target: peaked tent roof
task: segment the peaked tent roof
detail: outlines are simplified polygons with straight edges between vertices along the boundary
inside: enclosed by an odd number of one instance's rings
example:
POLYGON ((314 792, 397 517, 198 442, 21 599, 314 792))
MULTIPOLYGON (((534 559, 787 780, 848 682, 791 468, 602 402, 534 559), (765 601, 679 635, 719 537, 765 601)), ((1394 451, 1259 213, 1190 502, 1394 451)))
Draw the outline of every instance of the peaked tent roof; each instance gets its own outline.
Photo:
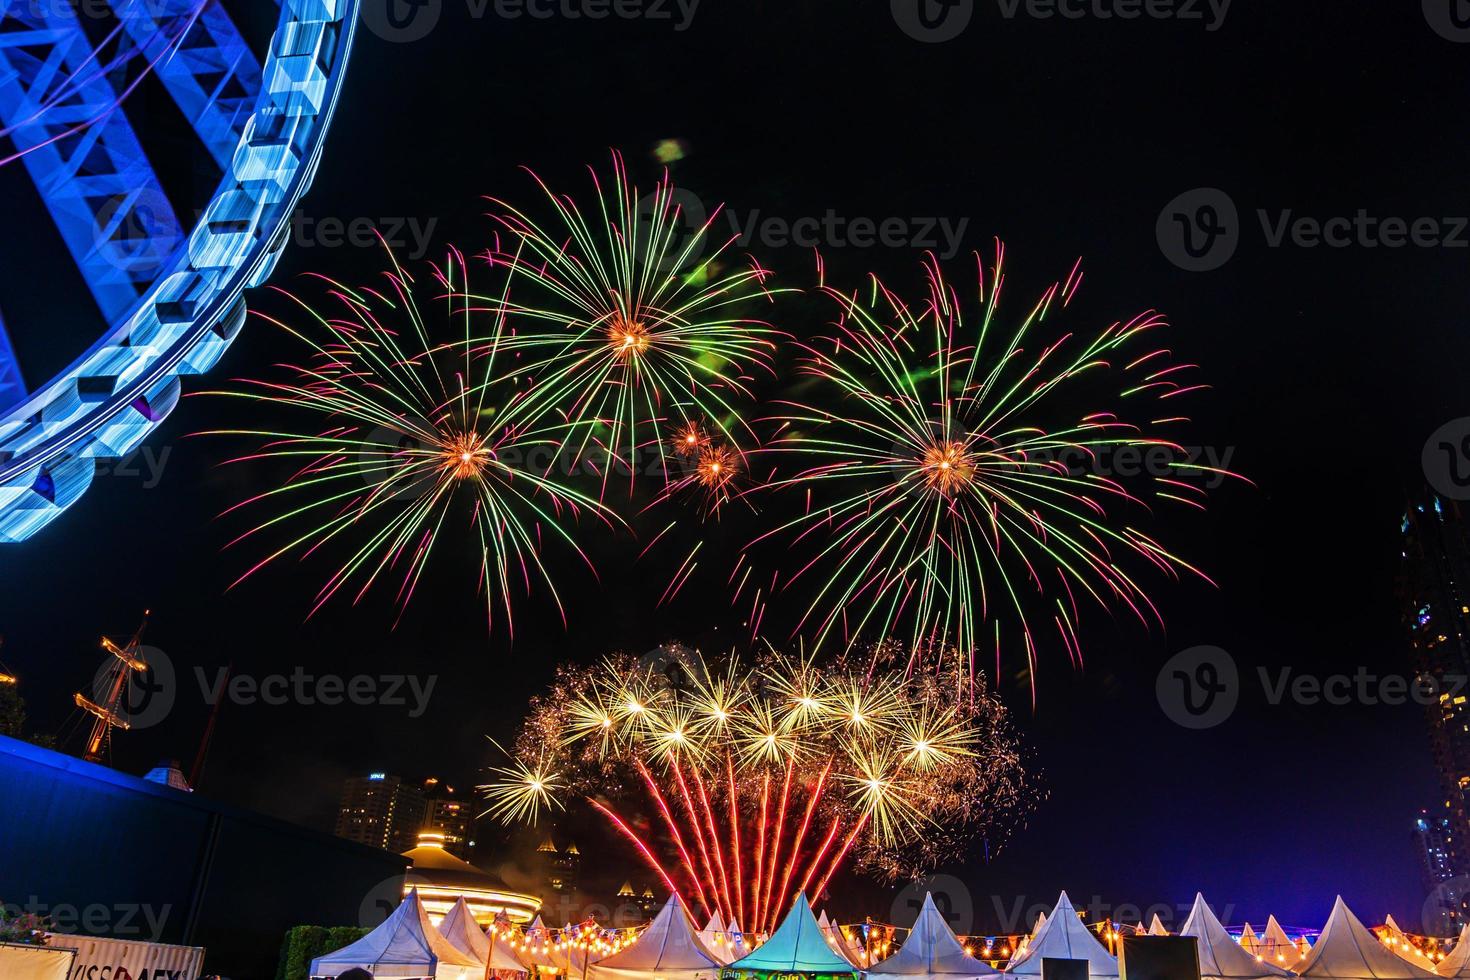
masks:
POLYGON ((1063 890, 1055 907, 1045 923, 1032 938, 1025 952, 1014 959, 1007 967, 1007 973, 1023 975, 1040 975, 1044 958, 1086 959, 1089 963, 1089 972, 1092 977, 1119 977, 1117 961, 1081 922, 1065 891, 1063 890))
POLYGON ((1253 955, 1259 952, 1260 940, 1248 922, 1245 922, 1240 941, 1240 945, 1253 955))
POLYGON ((935 906, 931 894, 927 893, 911 931, 898 951, 869 969, 869 974, 894 974, 915 977, 967 977, 996 976, 1000 972, 967 953, 935 906))
POLYGON ((1260 945, 1256 952, 1267 960, 1294 970, 1303 955, 1301 947, 1289 938, 1273 914, 1268 917, 1267 925, 1261 936, 1260 945))
POLYGON ((356 942, 312 961, 310 971, 312 976, 334 977, 355 968, 366 970, 376 978, 421 977, 429 973, 442 980, 479 980, 483 975, 483 966, 448 942, 432 925, 415 889, 408 894, 393 913, 378 927, 356 942))
POLYGON ((1437 975, 1402 958, 1384 946, 1354 915, 1339 896, 1315 946, 1293 969, 1299 976, 1313 978, 1339 978, 1343 980, 1425 980, 1437 975))
POLYGON ((768 940, 757 949, 731 964, 727 969, 758 972, 855 973, 854 966, 830 946, 812 913, 804 894, 798 894, 790 911, 768 940))
POLYGON ((1170 936, 1168 929, 1162 923, 1158 913, 1155 913, 1149 926, 1147 932, 1149 936, 1170 936))
POLYGON ((1452 978, 1463 978, 1470 977, 1470 924, 1463 926, 1458 939, 1452 951, 1436 966, 1435 970, 1441 977, 1452 978))
POLYGON ((481 965, 485 964, 491 950, 490 941, 475 921, 469 910, 464 897, 460 896, 450 911, 440 923, 439 930, 446 940, 458 950, 474 959, 481 965))
POLYGON ((1046 924, 1048 917, 1046 912, 1042 911, 1038 915, 1036 922, 1030 934, 1033 936, 1046 924))
POLYGON ((552 956, 553 948, 550 933, 539 913, 525 931, 526 948, 520 952, 520 960, 528 966, 563 968, 564 964, 557 962, 552 956), (541 947, 545 947, 544 953, 541 947))
POLYGON ((694 927, 677 895, 673 893, 650 925, 632 945, 593 964, 587 970, 588 980, 651 980, 655 976, 660 980, 716 980, 722 964, 714 958, 697 936, 694 927))
POLYGON ((728 964, 735 958, 733 937, 728 935, 717 914, 712 912, 705 926, 698 935, 710 955, 722 964, 728 964))
POLYGON ((1191 912, 1180 932, 1180 936, 1196 938, 1202 978, 1213 978, 1217 980, 1258 980, 1288 976, 1287 971, 1262 961, 1233 940, 1205 901, 1202 895, 1197 893, 1191 912))

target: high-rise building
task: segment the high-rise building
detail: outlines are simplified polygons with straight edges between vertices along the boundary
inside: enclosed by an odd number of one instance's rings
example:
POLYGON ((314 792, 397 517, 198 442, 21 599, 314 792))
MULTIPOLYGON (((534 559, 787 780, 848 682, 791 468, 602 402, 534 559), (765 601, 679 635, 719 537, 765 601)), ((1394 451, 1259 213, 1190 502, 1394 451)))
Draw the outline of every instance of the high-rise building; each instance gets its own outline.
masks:
POLYGON ((373 773, 363 777, 351 777, 345 780, 335 830, 337 836, 401 854, 414 847, 426 816, 426 802, 423 791, 416 785, 404 782, 400 777, 383 773, 373 773))
POLYGON ((422 829, 442 835, 442 846, 445 851, 464 860, 471 860, 473 856, 474 838, 474 811, 470 801, 460 798, 453 787, 435 777, 425 780, 426 811, 422 829))
MULTIPOLYGON (((1427 708, 1432 750, 1442 789, 1441 805, 1425 815, 1426 835, 1433 835, 1434 857, 1425 859, 1436 867, 1433 889, 1470 871, 1470 689, 1466 689, 1470 673, 1470 525, 1459 503, 1428 493, 1408 507, 1402 523, 1403 546, 1399 585, 1401 616, 1411 643, 1420 680, 1432 686, 1427 708)), ((1455 895, 1455 928, 1466 916, 1466 896, 1455 895)))
POLYGON ((1415 821, 1415 836, 1422 864, 1423 882, 1430 897, 1423 905, 1423 929, 1430 935, 1445 937, 1457 935, 1464 919, 1465 881, 1459 874, 1453 855, 1454 831, 1450 817, 1422 809, 1415 821))
POLYGON ((542 895, 544 906, 549 909, 564 906, 577 892, 579 886, 581 854, 575 842, 570 840, 564 848, 558 848, 552 836, 548 833, 537 848, 536 855, 539 860, 542 883, 542 895))

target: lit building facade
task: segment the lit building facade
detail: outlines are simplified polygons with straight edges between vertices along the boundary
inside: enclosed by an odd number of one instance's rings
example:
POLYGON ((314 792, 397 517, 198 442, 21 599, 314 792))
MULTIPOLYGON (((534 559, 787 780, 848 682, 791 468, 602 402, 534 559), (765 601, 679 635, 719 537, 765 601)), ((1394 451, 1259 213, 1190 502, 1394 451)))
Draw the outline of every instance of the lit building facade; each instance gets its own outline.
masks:
MULTIPOLYGON (((1402 523, 1403 543, 1400 582, 1401 616, 1412 647, 1419 678, 1433 682, 1435 693, 1427 708, 1431 745, 1443 796, 1439 806, 1423 814, 1419 841, 1423 846, 1427 886, 1441 892, 1470 868, 1470 686, 1470 527, 1459 503, 1429 494, 1409 506, 1402 523)), ((1453 934, 1466 919, 1466 897, 1458 894, 1449 901, 1449 934, 1453 934)))
POLYGON ((1422 809, 1415 821, 1415 838, 1420 856, 1424 885, 1430 897, 1423 906, 1423 929, 1430 935, 1445 937, 1456 935, 1464 918, 1464 880, 1455 861, 1453 847, 1455 836, 1451 818, 1442 814, 1434 814, 1422 809))
POLYGON ((568 842, 564 848, 559 848, 549 833, 537 848, 536 854, 539 861, 542 886, 542 899, 544 906, 549 909, 565 908, 579 888, 581 855, 575 841, 568 842))
POLYGON ((426 801, 425 815, 422 829, 441 835, 444 849, 454 856, 467 860, 472 859, 474 844, 474 812, 470 801, 459 798, 454 788, 434 777, 424 782, 426 801))
POLYGON ((477 924, 487 926, 502 912, 514 923, 524 925, 532 920, 541 904, 539 897, 512 891, 499 878, 456 857, 445 850, 441 836, 431 830, 419 834, 417 845, 403 854, 412 863, 404 882, 404 895, 415 888, 432 922, 437 925, 462 896, 477 924))
POLYGON ((414 847, 426 817, 427 801, 419 787, 390 774, 373 773, 363 777, 351 777, 345 781, 335 829, 336 836, 401 854, 414 847))

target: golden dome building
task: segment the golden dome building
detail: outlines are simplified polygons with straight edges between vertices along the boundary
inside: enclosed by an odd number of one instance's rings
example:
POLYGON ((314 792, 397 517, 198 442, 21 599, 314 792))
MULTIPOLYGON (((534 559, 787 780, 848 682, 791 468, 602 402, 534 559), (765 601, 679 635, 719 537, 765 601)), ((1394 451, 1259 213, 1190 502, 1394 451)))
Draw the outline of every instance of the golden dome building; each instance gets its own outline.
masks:
POLYGON ((418 835, 418 845, 402 855, 413 863, 405 878, 404 895, 416 887, 423 906, 437 927, 462 895, 474 920, 483 927, 491 924, 499 913, 505 913, 513 923, 523 925, 531 922, 542 902, 539 897, 512 891, 497 877, 449 853, 444 847, 444 833, 426 831, 418 835))

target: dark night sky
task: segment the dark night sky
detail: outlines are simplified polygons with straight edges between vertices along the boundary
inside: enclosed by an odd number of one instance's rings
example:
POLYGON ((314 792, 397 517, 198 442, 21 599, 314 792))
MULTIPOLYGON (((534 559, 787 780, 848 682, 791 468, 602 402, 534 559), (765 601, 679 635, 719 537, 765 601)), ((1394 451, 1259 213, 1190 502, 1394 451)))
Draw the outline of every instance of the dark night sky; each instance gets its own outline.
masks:
MULTIPOLYGON (((966 249, 1006 240, 1015 309, 1083 255, 1087 276, 1076 318, 1084 327, 1153 306, 1169 315, 1176 355, 1202 364, 1215 389, 1193 403, 1192 441, 1236 448, 1233 463, 1259 485, 1221 491, 1208 515, 1163 516, 1158 530, 1221 584, 1155 585, 1168 634, 1089 616, 1086 672, 1073 674, 1058 651, 1042 668, 1035 712, 1023 685, 1001 678, 1050 795, 999 858, 954 869, 971 886, 982 926, 996 917, 990 894, 1036 906, 1066 886, 1076 901, 1188 904, 1197 888, 1239 918, 1319 925, 1338 891, 1366 918, 1417 922, 1422 899, 1410 818, 1437 799, 1422 716, 1415 707, 1271 707, 1254 683, 1233 719, 1204 733, 1174 727, 1154 701, 1154 675, 1171 654, 1200 643, 1225 647, 1252 678, 1258 665, 1309 672, 1406 671, 1393 594, 1399 519, 1428 433, 1466 411, 1465 248, 1268 248, 1255 210, 1311 215, 1451 216, 1469 214, 1464 127, 1455 109, 1470 77, 1465 50, 1430 31, 1417 4, 1235 3, 1218 32, 1193 22, 1005 19, 983 2, 966 34, 949 44, 919 44, 897 29, 886 3, 704 1, 687 32, 662 23, 473 19, 462 0, 445 0, 444 21, 425 41, 392 45, 364 31, 306 214, 314 218, 437 219, 433 240, 477 247, 488 233, 480 195, 528 198, 524 164, 580 188, 579 168, 620 147, 647 173, 650 146, 676 136, 692 148, 674 175, 704 199, 773 215, 928 216, 968 219, 966 249), (1193 274, 1174 267, 1155 244, 1155 218, 1173 196, 1201 185, 1227 190, 1246 220, 1239 252, 1220 270, 1193 274)), ((40 730, 55 730, 96 665, 95 634, 128 632, 146 605, 156 610, 150 638, 180 670, 177 705, 162 724, 118 741, 116 764, 140 772, 166 753, 191 759, 207 716, 193 671, 411 673, 438 678, 429 712, 411 720, 403 708, 225 707, 202 790, 289 818, 327 826, 340 777, 369 769, 469 777, 492 756, 482 735, 507 736, 556 663, 683 637, 715 645, 741 626, 715 583, 656 611, 667 568, 632 567, 633 546, 601 548, 599 584, 568 569, 570 628, 528 603, 514 647, 483 631, 479 601, 452 567, 394 632, 388 608, 333 606, 302 623, 322 566, 279 569, 224 595, 248 556, 220 551, 238 525, 213 518, 248 489, 248 474, 216 470, 227 447, 185 436, 231 417, 215 400, 187 399, 150 445, 169 456, 159 485, 123 475, 103 477, 62 521, 0 557, 0 628, 40 730)), ((5 244, 0 301, 27 362, 53 366, 87 343, 86 312, 29 285, 69 281, 43 219, 12 172, 3 188, 39 245, 5 244)), ((919 285, 919 249, 827 249, 830 275, 853 280, 871 268, 908 290, 919 285)), ((283 285, 310 269, 361 282, 381 266, 372 249, 292 247, 273 280, 283 285)), ((290 350, 265 324, 253 321, 215 375, 257 376, 290 350)), ((811 283, 811 257, 798 249, 753 249, 792 286, 811 283)), ((185 199, 196 185, 185 168, 169 188, 185 199)), ((281 301, 258 292, 252 305, 281 313, 281 301)))

